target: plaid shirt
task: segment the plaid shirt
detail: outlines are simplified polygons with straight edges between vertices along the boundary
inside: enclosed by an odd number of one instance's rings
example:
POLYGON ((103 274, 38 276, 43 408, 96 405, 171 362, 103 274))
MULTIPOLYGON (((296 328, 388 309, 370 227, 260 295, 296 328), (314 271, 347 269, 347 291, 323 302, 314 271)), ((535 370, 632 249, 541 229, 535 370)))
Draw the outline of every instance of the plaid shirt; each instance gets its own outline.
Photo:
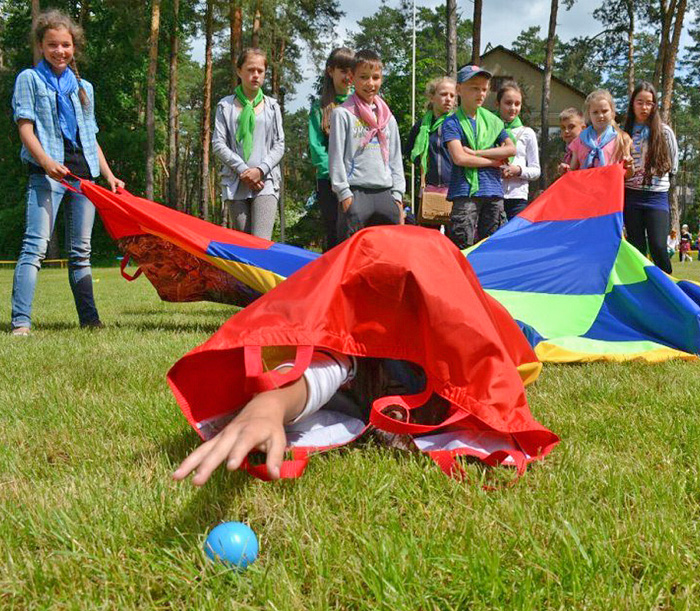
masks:
MULTIPOLYGON (((35 133, 44 150, 51 158, 60 163, 64 163, 64 144, 58 116, 56 93, 47 86, 34 69, 26 69, 19 74, 16 80, 12 102, 14 122, 24 119, 33 121, 35 133)), ((98 131, 94 113, 94 94, 92 85, 87 80, 80 80, 89 98, 89 107, 83 110, 77 91, 70 95, 75 110, 80 140, 85 158, 90 169, 91 175, 95 178, 100 175, 96 135, 98 131)), ((39 165, 23 144, 20 157, 23 161, 39 165)))

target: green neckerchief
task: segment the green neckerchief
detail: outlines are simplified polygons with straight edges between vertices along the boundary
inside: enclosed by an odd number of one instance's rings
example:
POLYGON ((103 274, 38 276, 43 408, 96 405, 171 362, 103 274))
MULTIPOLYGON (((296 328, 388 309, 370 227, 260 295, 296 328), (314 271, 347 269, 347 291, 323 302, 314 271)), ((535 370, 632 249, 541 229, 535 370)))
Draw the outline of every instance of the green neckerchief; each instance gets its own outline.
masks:
POLYGON ((244 94, 242 86, 238 85, 234 92, 236 97, 243 107, 238 120, 238 124, 236 132, 236 142, 241 143, 243 151, 243 158, 247 162, 252 152, 253 144, 253 138, 255 126, 255 108, 263 101, 263 94, 262 89, 259 89, 253 101, 249 100, 244 94))
POLYGON ((335 97, 335 101, 334 99, 335 104, 339 105, 343 103, 348 99, 351 94, 352 93, 348 93, 346 94, 337 94, 335 97))
POLYGON ((429 140, 430 134, 438 130, 450 113, 445 113, 433 121, 434 116, 432 111, 428 111, 424 115, 410 155, 411 161, 415 162, 416 158, 420 156, 420 163, 423 174, 427 174, 427 161, 429 146, 429 140))
MULTIPOLYGON (((456 114, 467 141, 469 148, 475 151, 487 149, 492 147, 504 127, 503 121, 493 113, 479 106, 476 112, 476 138, 471 123, 461 107, 457 109, 456 114)), ((473 167, 464 167, 465 177, 469 183, 470 187, 470 197, 479 191, 479 181, 477 168, 473 167)))
MULTIPOLYGON (((517 138, 512 130, 523 126, 520 116, 516 116, 511 122, 504 123, 506 131, 513 144, 517 146, 517 138)), ((514 157, 510 157, 508 162, 512 163, 514 157)))
POLYGON ((516 116, 512 121, 508 123, 504 123, 506 132, 514 145, 517 144, 517 138, 514 134, 512 130, 524 126, 519 116, 516 116))

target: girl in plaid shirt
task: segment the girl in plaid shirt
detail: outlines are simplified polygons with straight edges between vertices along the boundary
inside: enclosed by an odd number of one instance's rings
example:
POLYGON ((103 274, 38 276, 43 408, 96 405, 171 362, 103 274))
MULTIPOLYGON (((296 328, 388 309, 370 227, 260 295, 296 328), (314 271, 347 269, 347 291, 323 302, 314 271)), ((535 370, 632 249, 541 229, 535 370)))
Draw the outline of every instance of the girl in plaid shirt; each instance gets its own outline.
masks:
POLYGON ((33 68, 22 71, 16 79, 12 105, 22 144, 21 157, 29 169, 25 236, 13 280, 11 333, 16 336, 26 336, 30 333, 32 304, 38 271, 45 256, 60 204, 65 198, 66 242, 69 252, 69 280, 82 328, 103 327, 94 302, 90 261, 91 236, 95 213, 94 207, 84 195, 69 190, 61 181, 70 180, 69 173, 86 180, 104 176, 113 191, 125 185, 112 172, 96 140, 97 127, 94 112, 94 97, 92 84, 80 78, 73 54, 82 42, 82 30, 67 15, 51 9, 41 14, 34 25, 33 37, 44 58, 33 68))

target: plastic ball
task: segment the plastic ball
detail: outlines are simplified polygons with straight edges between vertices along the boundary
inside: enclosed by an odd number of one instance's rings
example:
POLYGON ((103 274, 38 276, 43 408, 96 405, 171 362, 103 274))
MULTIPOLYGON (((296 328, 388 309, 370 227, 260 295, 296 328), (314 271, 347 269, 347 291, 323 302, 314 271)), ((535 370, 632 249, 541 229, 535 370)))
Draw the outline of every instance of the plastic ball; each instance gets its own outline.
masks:
POLYGON ((209 534, 204 545, 205 554, 212 560, 230 565, 235 568, 243 569, 256 560, 258 553, 258 542, 254 531, 248 526, 240 522, 228 522, 217 525, 209 534))

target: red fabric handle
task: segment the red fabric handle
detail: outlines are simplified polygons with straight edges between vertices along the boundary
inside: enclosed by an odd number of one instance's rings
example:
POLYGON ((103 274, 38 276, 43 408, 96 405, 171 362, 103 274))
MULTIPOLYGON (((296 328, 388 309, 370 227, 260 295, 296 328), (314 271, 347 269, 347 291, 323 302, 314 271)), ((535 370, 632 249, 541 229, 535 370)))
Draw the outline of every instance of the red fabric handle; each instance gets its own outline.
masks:
POLYGON ((246 391, 256 393, 277 389, 300 378, 311 362, 314 346, 297 346, 293 368, 283 373, 277 370, 263 371, 262 346, 244 346, 244 360, 246 376, 245 387, 246 391))
POLYGON ((130 255, 126 254, 122 259, 120 266, 121 275, 128 281, 130 282, 134 280, 139 277, 142 273, 142 269, 139 267, 133 275, 129 275, 125 270, 127 265, 130 260, 130 255))
MULTIPOLYGON (((426 452, 430 457, 441 469, 448 476, 461 481, 468 479, 466 472, 456 459, 455 456, 462 454, 457 450, 434 450, 426 452)), ((512 485, 518 478, 524 474, 527 468, 527 462, 523 453, 518 451, 497 450, 481 460, 492 467, 502 464, 509 456, 514 460, 517 473, 517 477, 511 482, 507 485, 512 485)), ((495 490, 493 486, 483 485, 484 490, 495 490)))
MULTIPOLYGON (((300 477, 304 473, 309 461, 309 454, 306 449, 298 448, 292 448, 292 460, 287 460, 283 461, 280 469, 280 479, 292 479, 300 477)), ((251 475, 263 481, 272 481, 266 464, 251 465, 247 457, 240 467, 245 470, 251 475)))
POLYGON ((378 428, 388 432, 402 435, 407 434, 422 434, 436 431, 470 418, 470 413, 461 409, 456 409, 448 418, 438 425, 419 424, 399 421, 383 413, 384 408, 394 405, 398 405, 410 411, 412 409, 424 404, 427 399, 425 392, 418 395, 400 396, 391 396, 383 397, 374 401, 372 407, 370 415, 370 423, 378 428), (421 398, 423 402, 417 403, 421 398))

